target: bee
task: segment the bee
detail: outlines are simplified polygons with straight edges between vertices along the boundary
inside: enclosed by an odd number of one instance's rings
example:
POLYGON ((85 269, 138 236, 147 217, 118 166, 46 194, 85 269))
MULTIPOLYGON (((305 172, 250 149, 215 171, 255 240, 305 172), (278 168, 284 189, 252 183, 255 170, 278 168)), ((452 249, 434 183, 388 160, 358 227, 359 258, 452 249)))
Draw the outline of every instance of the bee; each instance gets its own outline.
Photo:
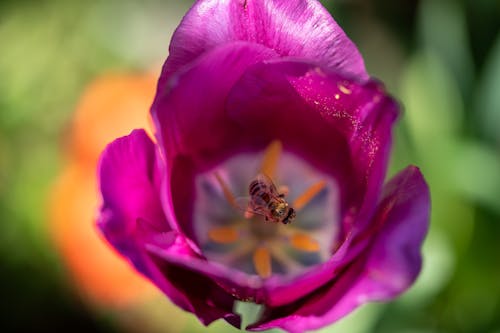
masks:
POLYGON ((277 223, 290 224, 296 216, 296 212, 288 203, 285 198, 285 193, 280 193, 271 179, 266 175, 260 172, 256 177, 249 185, 248 189, 250 196, 246 209, 246 212, 251 214, 254 213, 264 216, 265 220, 277 223))

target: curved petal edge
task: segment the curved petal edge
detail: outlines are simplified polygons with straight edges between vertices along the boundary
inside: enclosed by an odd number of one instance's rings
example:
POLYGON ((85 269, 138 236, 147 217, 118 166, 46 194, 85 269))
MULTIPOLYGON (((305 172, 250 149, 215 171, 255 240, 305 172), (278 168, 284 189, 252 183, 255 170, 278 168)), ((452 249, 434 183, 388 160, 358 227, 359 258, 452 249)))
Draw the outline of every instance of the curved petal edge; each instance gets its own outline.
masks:
POLYGON ((323 66, 363 80, 368 78, 362 57, 356 47, 323 6, 316 0, 200 0, 188 11, 174 34, 170 45, 169 56, 164 66, 160 86, 174 73, 184 66, 215 46, 236 41, 245 41, 261 44, 274 50, 282 57, 288 56, 315 59, 323 66))
POLYGON ((415 280, 421 268, 421 246, 427 232, 430 214, 430 196, 428 187, 418 167, 410 166, 394 177, 384 188, 384 195, 372 224, 376 226, 374 240, 361 256, 353 264, 337 275, 327 284, 314 293, 291 305, 266 309, 261 319, 247 328, 253 331, 259 331, 278 327, 290 332, 300 332, 325 326, 338 320, 362 304, 371 301, 385 301, 395 297, 407 289, 415 280))
POLYGON ((223 318, 232 325, 239 328, 241 321, 239 316, 233 312, 234 299, 210 279, 181 267, 173 267, 157 260, 147 251, 146 245, 153 241, 163 247, 178 254, 194 256, 184 239, 173 232, 167 223, 160 200, 159 191, 160 178, 155 145, 143 130, 134 130, 130 135, 117 139, 107 146, 101 157, 99 167, 99 176, 103 202, 98 219, 98 226, 102 234, 114 248, 142 274, 148 278, 179 307, 196 315, 206 325, 218 319, 223 318), (205 286, 200 291, 198 286, 205 286))

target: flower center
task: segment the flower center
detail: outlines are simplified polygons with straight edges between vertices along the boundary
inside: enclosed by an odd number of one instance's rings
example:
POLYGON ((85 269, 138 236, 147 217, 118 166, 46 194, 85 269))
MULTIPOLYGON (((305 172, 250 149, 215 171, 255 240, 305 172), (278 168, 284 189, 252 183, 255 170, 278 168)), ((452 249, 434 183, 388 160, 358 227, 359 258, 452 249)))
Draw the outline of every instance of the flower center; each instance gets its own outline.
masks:
POLYGON ((242 154, 229 159, 210 172, 198 175, 196 181, 196 200, 194 206, 194 221, 195 231, 200 247, 207 259, 219 262, 249 274, 256 274, 263 278, 267 278, 274 274, 297 274, 314 265, 325 261, 330 257, 338 231, 338 194, 336 182, 329 176, 322 174, 292 154, 283 151, 281 143, 275 140, 262 152, 254 154, 242 154))
POLYGON ((256 223, 250 223, 249 226, 253 237, 262 241, 271 240, 277 236, 278 236, 279 232, 279 224, 275 223, 262 223, 262 221, 256 221, 256 223))

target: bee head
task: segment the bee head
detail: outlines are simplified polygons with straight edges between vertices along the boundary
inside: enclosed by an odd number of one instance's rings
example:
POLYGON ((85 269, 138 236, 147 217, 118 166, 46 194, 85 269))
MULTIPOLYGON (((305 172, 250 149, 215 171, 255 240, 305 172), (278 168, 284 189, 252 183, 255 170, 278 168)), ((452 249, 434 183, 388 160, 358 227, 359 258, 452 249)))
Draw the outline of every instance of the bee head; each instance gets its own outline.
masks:
POLYGON ((296 213, 294 209, 290 207, 286 216, 283 220, 282 222, 285 224, 287 224, 291 223, 294 218, 295 220, 296 214, 296 213))
POLYGON ((281 218, 285 216, 287 213, 288 204, 286 203, 278 203, 274 209, 274 213, 277 217, 281 218))

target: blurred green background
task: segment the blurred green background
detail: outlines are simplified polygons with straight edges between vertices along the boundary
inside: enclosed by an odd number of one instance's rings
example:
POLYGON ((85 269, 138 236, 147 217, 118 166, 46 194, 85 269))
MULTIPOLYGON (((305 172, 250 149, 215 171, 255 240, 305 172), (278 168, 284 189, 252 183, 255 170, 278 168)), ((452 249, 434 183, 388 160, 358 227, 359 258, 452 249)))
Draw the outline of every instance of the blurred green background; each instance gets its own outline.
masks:
MULTIPOLYGON (((322 332, 500 332, 500 2, 493 0, 333 0, 323 2, 362 52, 369 72, 386 83, 388 90, 402 102, 403 114, 397 126, 390 175, 412 163, 420 166, 430 185, 432 197, 432 223, 424 248, 424 267, 418 282, 403 296, 390 304, 369 304, 322 332)), ((183 314, 158 295, 125 304, 112 305, 87 297, 73 278, 52 236, 49 203, 55 181, 68 164, 68 145, 75 109, 87 86, 107 73, 158 73, 167 52, 171 34, 192 1, 171 0, 125 1, 111 0, 105 1, 22 0, 0 2, 0 332, 55 332, 62 330, 77 332, 201 332, 206 330, 190 315, 183 314)), ((207 330, 214 332, 234 331, 223 323, 216 323, 207 330)), ((253 308, 241 305, 240 310, 250 316, 253 308)))

